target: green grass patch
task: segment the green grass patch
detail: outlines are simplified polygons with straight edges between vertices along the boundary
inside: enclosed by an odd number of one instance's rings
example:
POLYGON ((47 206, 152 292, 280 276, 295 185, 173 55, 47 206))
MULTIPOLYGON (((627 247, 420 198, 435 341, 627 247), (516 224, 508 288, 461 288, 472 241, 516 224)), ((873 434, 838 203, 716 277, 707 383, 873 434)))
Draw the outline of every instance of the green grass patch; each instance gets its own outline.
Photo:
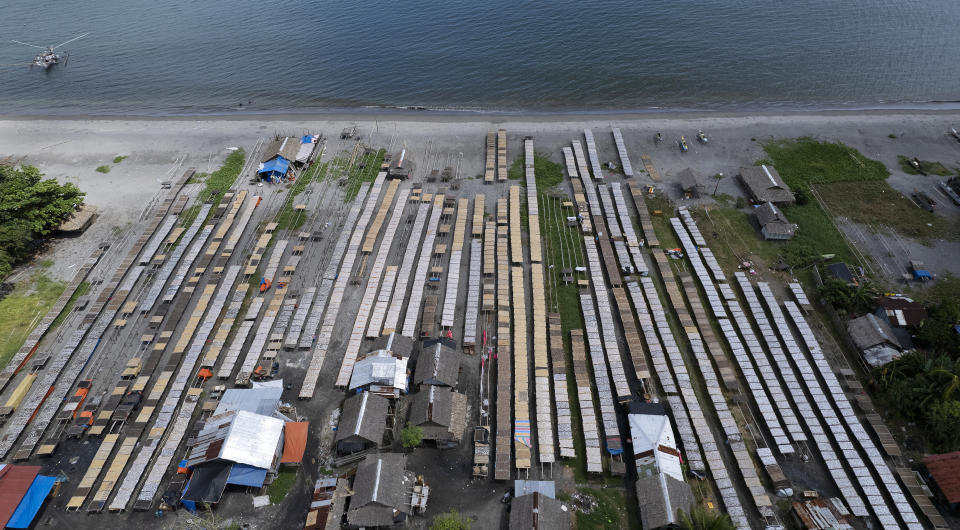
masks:
POLYGON ((836 182, 867 181, 883 181, 891 174, 883 163, 863 156, 859 151, 841 143, 821 142, 808 137, 789 140, 773 140, 763 144, 764 150, 783 179, 793 190, 804 189, 810 184, 820 184, 836 182))
POLYGON ((605 488, 578 488, 581 493, 589 494, 597 500, 597 508, 588 514, 576 512, 577 527, 583 529, 608 528, 630 528, 639 527, 639 521, 628 521, 623 488, 615 487, 605 488))
POLYGON ((328 163, 324 163, 306 171, 298 178, 291 187, 287 199, 275 220, 278 229, 283 229, 290 230, 299 228, 305 222, 307 215, 306 211, 298 212, 294 208, 298 202, 293 199, 305 191, 310 182, 314 181, 318 176, 320 181, 326 172, 328 163))
POLYGON ((792 239, 783 246, 783 255, 787 262, 796 266, 802 265, 815 261, 819 255, 835 254, 837 259, 850 263, 858 263, 846 240, 833 223, 828 215, 814 200, 804 205, 792 205, 783 209, 784 213, 790 222, 797 224, 799 228, 792 239))
POLYGON ((280 504, 287 495, 290 490, 296 482, 297 472, 297 468, 283 468, 278 472, 277 476, 268 487, 268 493, 271 504, 280 504))
POLYGON ((27 337, 39 321, 50 309, 62 293, 65 287, 64 283, 55 281, 43 275, 38 274, 25 281, 18 283, 12 292, 0 301, 0 366, 5 366, 10 359, 23 344, 27 337))
POLYGON ((45 260, 41 260, 38 264, 41 268, 47 268, 51 267, 54 263, 55 262, 51 259, 43 259, 45 260))
POLYGON ((911 158, 904 155, 898 155, 898 161, 902 170, 907 174, 916 175, 925 175, 952 176, 958 172, 948 168, 939 162, 933 161, 919 160, 920 169, 915 168, 911 163, 911 158))
POLYGON ((114 156, 113 162, 114 164, 118 164, 120 163, 127 158, 129 157, 124 155, 123 155, 119 155, 115 157, 114 156))
POLYGON ((220 168, 212 173, 196 173, 191 177, 190 182, 205 182, 204 188, 198 195, 196 204, 183 210, 179 217, 182 226, 190 226, 198 214, 201 208, 200 203, 210 203, 215 206, 209 210, 207 220, 215 213, 216 207, 221 201, 227 190, 232 187, 244 166, 245 160, 245 153, 243 149, 239 149, 229 154, 220 168))
POLYGON ((358 154, 356 160, 351 164, 352 155, 344 153, 330 161, 325 174, 320 180, 328 174, 336 178, 346 178, 344 202, 350 202, 355 199, 363 183, 374 181, 384 160, 386 149, 381 149, 375 152, 358 154))
POLYGON ((908 287, 907 291, 911 298, 923 303, 930 305, 937 305, 946 302, 960 300, 960 277, 954 276, 948 272, 939 276, 935 282, 924 282, 932 284, 931 286, 916 286, 908 287))
POLYGON ((67 317, 71 313, 77 299, 85 295, 89 292, 90 286, 89 282, 83 280, 77 287, 77 288, 71 296, 64 308, 52 323, 50 329, 51 330, 56 329, 67 317))
POLYGON ((675 207, 673 203, 661 193, 657 193, 653 198, 646 198, 646 204, 651 215, 651 222, 658 239, 660 243, 660 247, 666 249, 679 247, 680 243, 675 234, 669 220, 674 214, 675 207), (657 214, 658 211, 662 213, 657 214))
MULTIPOLYGON (((538 191, 547 191, 563 181, 563 174, 564 166, 560 163, 551 160, 549 154, 535 150, 534 155, 534 173, 538 191)), ((520 181, 525 187, 525 160, 524 155, 516 158, 508 169, 508 179, 520 181)))
POLYGON ((200 202, 209 202, 215 205, 219 203, 226 191, 234 184, 244 165, 245 159, 245 153, 243 149, 239 149, 229 154, 220 168, 205 177, 205 186, 198 196, 200 202))
MULTIPOLYGON (((769 141, 763 144, 766 153, 785 182, 795 191, 807 196, 813 187, 828 204, 833 190, 890 189, 884 182, 890 172, 881 162, 866 157, 856 150, 841 143, 821 142, 808 137, 769 141)), ((838 259, 857 264, 850 247, 819 202, 811 198, 783 208, 786 217, 798 226, 795 237, 783 246, 781 254, 788 263, 795 266, 803 266, 815 261, 823 254, 836 254, 838 259)), ((826 205, 837 214, 849 215, 855 203, 864 202, 859 193, 848 193, 843 198, 832 197, 833 203, 826 205)), ((900 221, 881 209, 874 208, 874 218, 895 227, 900 221)), ((859 218, 861 222, 869 222, 865 215, 859 218)))
MULTIPOLYGON (((885 182, 842 182, 815 187, 832 213, 843 215, 855 222, 873 226, 882 224, 892 228, 902 235, 926 243, 936 239, 956 240, 960 236, 957 226, 946 218, 920 208, 911 200, 892 188, 885 182)), ((785 213, 790 217, 791 206, 785 213)))
POLYGON ((111 167, 107 165, 101 165, 97 167, 96 166, 95 171, 105 174, 109 173, 111 171, 111 167))
MULTIPOLYGON (((573 368, 571 343, 569 331, 573 329, 584 329, 584 324, 580 307, 577 283, 563 284, 562 271, 564 264, 572 269, 585 264, 582 252, 582 237, 577 227, 566 227, 565 217, 573 212, 562 209, 563 197, 551 197, 541 194, 538 201, 541 214, 539 218, 541 235, 543 241, 545 288, 550 311, 555 311, 560 314, 567 374, 567 383, 568 398, 571 411, 571 421, 574 431, 573 439, 575 448, 576 458, 562 461, 572 468, 575 480, 579 483, 587 481, 584 443, 581 431, 582 424, 573 368), (564 221, 558 225, 555 217, 563 217, 564 221)), ((575 281, 578 274, 573 272, 575 281)))
POLYGON ((182 227, 187 227, 191 226, 202 208, 202 204, 195 204, 191 206, 182 210, 179 216, 180 223, 182 227))

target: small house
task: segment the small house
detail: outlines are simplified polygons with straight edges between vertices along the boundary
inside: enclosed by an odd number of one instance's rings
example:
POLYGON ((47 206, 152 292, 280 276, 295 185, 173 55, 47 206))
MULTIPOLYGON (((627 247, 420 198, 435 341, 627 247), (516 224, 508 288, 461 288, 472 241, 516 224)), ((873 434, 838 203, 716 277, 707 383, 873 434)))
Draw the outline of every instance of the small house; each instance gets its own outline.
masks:
POLYGON ((390 352, 392 355, 409 359, 413 353, 414 345, 414 340, 394 332, 390 333, 374 339, 371 351, 382 350, 390 352))
POLYGON ((848 332, 857 348, 862 352, 865 361, 872 367, 881 366, 898 357, 903 348, 887 322, 870 313, 850 320, 847 325, 848 332))
POLYGON ((678 185, 684 197, 689 199, 699 197, 702 186, 691 168, 686 168, 677 175, 678 185))
POLYGON ((670 419, 661 403, 632 402, 629 407, 628 417, 638 478, 636 487, 642 525, 645 529, 667 528, 677 525, 679 510, 688 511, 694 500, 691 488, 685 481, 681 458, 670 419))
POLYGON ((396 398, 407 391, 407 369, 408 359, 398 357, 385 350, 377 350, 355 364, 349 384, 349 389, 354 392, 358 389, 371 391, 388 398, 396 398))
POLYGON ((890 325, 895 336, 904 349, 912 349, 912 330, 920 326, 927 318, 927 310, 923 305, 907 298, 896 296, 897 297, 882 296, 877 299, 877 308, 875 315, 890 325))
POLYGON ((386 421, 389 408, 389 402, 387 398, 368 392, 363 392, 347 398, 344 403, 335 439, 338 453, 352 453, 378 446, 382 443, 386 425, 386 421))
POLYGON ((257 171, 259 178, 273 182, 278 182, 285 179, 290 169, 298 154, 301 145, 298 138, 288 137, 284 137, 275 140, 270 143, 265 150, 257 171))
POLYGON ((755 215, 761 234, 765 240, 790 240, 794 234, 795 226, 789 222, 781 210, 771 202, 766 202, 755 209, 755 215))
POLYGON ((410 408, 410 423, 422 429, 422 439, 435 441, 438 447, 447 448, 458 446, 466 429, 466 419, 467 399, 465 395, 456 392, 451 389, 430 385, 425 385, 414 395, 410 408))
POLYGON ((57 231, 62 234, 69 235, 78 235, 83 233, 97 218, 97 208, 88 204, 83 204, 73 212, 58 226, 57 231))
POLYGON ((353 494, 350 499, 347 514, 348 525, 353 528, 376 528, 389 527, 402 524, 412 513, 411 500, 416 478, 414 474, 406 469, 406 455, 395 453, 370 454, 359 464, 353 484, 353 494))
POLYGON ((456 387, 460 369, 460 355, 455 348, 455 344, 451 339, 439 338, 425 341, 418 359, 414 377, 414 385, 421 385, 421 384, 456 387))
POLYGON ((560 501, 538 491, 515 497, 511 503, 509 525, 509 530, 567 530, 571 528, 571 522, 572 512, 560 501))
POLYGON ((771 202, 777 205, 783 205, 792 204, 795 200, 794 195, 775 169, 770 165, 741 167, 739 176, 741 183, 751 200, 756 203, 761 203, 771 202))
POLYGON ((833 279, 844 283, 849 287, 858 287, 859 283, 850 268, 846 263, 840 262, 826 265, 825 270, 828 276, 833 279))
POLYGON ((295 157, 294 162, 298 167, 302 167, 312 161, 316 148, 319 142, 320 136, 318 135, 305 135, 300 137, 300 141, 299 148, 295 157))
POLYGON ((208 418, 187 455, 187 467, 192 469, 192 473, 180 499, 189 506, 193 503, 218 503, 227 485, 261 488, 268 474, 275 473, 283 455, 285 426, 284 420, 243 410, 231 411, 208 418))

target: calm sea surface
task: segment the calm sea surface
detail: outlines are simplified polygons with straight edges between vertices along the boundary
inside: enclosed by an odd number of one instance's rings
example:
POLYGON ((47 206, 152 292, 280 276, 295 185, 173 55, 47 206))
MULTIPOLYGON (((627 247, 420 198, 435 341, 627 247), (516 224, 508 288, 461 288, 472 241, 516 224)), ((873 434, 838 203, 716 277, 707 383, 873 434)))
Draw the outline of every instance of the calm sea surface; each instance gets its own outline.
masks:
POLYGON ((7 41, 0 45, 0 114, 193 114, 405 106, 439 108, 550 112, 659 109, 758 110, 901 106, 960 101, 960 0, 670 0, 423 1, 112 0, 47 2, 9 0, 0 3, 0 37, 44 45, 59 43, 85 31, 92 34, 63 48, 71 54, 68 66, 47 71, 6 65, 30 61, 35 50, 7 41))

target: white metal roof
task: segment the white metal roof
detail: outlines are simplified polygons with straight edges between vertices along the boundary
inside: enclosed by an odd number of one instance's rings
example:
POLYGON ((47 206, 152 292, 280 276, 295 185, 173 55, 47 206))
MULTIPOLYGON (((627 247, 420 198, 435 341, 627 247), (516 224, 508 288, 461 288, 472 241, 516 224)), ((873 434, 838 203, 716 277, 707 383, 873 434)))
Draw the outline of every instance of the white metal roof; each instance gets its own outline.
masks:
POLYGON ((384 351, 380 351, 357 362, 352 373, 349 388, 353 389, 370 384, 378 384, 406 390, 406 381, 407 359, 399 359, 390 355, 384 351))
POLYGON ((237 413, 220 453, 220 458, 226 460, 264 469, 270 469, 274 458, 282 442, 285 421, 279 419, 242 410, 237 413))

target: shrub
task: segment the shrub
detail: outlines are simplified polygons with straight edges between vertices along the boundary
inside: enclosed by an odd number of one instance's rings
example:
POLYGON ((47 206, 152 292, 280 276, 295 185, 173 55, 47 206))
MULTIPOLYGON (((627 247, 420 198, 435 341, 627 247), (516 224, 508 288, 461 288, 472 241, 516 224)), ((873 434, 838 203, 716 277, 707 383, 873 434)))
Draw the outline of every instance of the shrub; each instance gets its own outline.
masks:
POLYGON ((423 432, 421 428, 408 422, 405 428, 401 432, 401 444, 406 449, 411 449, 419 446, 422 442, 423 432))
POLYGON ((95 168, 96 171, 105 174, 109 173, 111 169, 111 167, 107 165, 102 165, 95 168))
POLYGON ((452 509, 449 511, 434 517, 430 527, 431 530, 470 530, 471 526, 470 520, 462 516, 458 511, 452 509))

